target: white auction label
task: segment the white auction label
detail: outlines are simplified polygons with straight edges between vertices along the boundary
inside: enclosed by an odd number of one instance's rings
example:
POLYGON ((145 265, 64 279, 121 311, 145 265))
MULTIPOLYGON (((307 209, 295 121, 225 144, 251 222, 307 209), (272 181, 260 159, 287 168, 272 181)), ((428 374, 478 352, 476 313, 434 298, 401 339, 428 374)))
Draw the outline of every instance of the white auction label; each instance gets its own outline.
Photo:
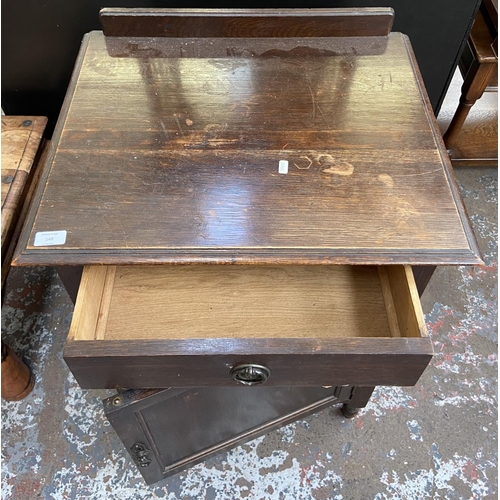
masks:
POLYGON ((280 174, 287 174, 288 172, 288 161, 286 160, 280 160, 279 163, 279 170, 278 170, 280 174))
POLYGON ((34 246, 42 246, 61 245, 65 244, 66 240, 67 233, 66 229, 61 231, 55 231, 37 232, 35 235, 34 246))

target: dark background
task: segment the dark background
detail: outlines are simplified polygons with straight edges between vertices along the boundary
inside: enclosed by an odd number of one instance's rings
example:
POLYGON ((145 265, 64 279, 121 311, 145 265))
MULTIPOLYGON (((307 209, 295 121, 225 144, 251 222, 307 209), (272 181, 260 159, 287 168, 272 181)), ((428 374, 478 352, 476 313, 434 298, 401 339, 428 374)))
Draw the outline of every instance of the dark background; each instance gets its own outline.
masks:
POLYGON ((102 7, 129 7, 270 8, 371 7, 393 7, 396 13, 393 31, 399 31, 409 35, 434 109, 437 114, 481 0, 389 0, 385 2, 373 0, 315 0, 308 2, 297 0, 239 0, 204 0, 168 1, 94 0, 3 0, 2 5, 2 108, 6 114, 49 116, 49 134, 55 125, 71 75, 82 37, 88 31, 100 29, 98 13, 102 7))

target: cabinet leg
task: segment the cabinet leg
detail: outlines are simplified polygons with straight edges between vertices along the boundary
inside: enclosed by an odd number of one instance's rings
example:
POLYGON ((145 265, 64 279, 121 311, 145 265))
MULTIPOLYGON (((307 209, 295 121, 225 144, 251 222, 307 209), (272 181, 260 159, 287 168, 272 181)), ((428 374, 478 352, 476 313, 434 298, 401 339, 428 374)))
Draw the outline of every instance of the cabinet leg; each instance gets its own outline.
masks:
POLYGON ((358 408, 351 408, 349 404, 348 403, 344 403, 340 409, 341 412, 344 417, 345 418, 350 419, 355 417, 358 413, 360 409, 358 408))
POLYGON ((349 400, 341 406, 341 411, 342 415, 346 418, 352 418, 356 416, 360 409, 366 406, 373 392, 374 388, 373 385, 369 387, 353 387, 351 392, 351 396, 349 400))

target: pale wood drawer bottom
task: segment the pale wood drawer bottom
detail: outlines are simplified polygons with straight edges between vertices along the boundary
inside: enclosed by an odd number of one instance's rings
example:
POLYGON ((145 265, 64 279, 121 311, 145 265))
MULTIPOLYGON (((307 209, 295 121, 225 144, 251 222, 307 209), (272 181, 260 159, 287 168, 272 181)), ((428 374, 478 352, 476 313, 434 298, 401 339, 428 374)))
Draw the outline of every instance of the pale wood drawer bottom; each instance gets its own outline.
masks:
POLYGON ((261 365, 271 373, 264 384, 271 386, 372 385, 414 385, 432 357, 432 346, 426 332, 424 319, 410 266, 192 266, 88 266, 84 270, 64 358, 83 388, 140 388, 230 386, 237 384, 230 375, 231 370, 243 364, 261 365))

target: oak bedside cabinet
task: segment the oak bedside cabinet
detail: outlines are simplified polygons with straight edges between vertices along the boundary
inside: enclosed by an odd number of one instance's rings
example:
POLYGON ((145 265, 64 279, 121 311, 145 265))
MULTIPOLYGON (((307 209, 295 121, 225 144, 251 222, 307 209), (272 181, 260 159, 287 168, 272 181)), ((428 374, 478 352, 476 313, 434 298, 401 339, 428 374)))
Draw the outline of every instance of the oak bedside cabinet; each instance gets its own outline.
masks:
POLYGON ((104 402, 107 415, 149 484, 192 465, 211 455, 332 404, 341 403, 347 418, 366 404, 375 385, 415 385, 433 355, 418 297, 437 265, 470 265, 482 262, 407 36, 391 32, 392 9, 201 10, 191 9, 104 9, 101 13, 103 32, 91 32, 84 39, 39 189, 15 257, 16 265, 57 265, 71 295, 75 282, 79 289, 64 358, 82 388, 128 388, 104 402))

